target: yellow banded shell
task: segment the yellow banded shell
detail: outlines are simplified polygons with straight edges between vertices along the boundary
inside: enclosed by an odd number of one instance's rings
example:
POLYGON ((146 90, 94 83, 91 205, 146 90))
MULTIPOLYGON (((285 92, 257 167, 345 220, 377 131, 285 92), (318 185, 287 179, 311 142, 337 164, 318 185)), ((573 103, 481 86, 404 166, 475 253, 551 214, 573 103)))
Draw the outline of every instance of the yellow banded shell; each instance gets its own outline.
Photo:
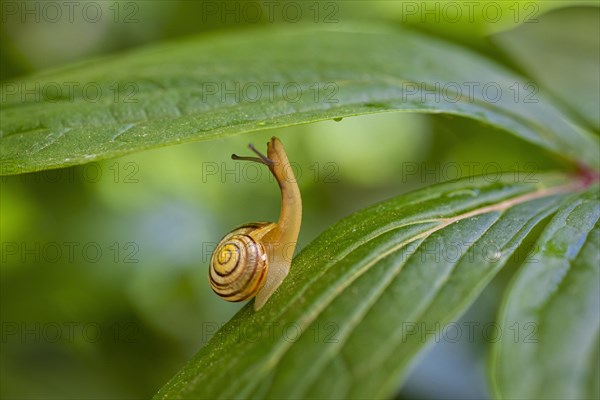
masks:
POLYGON ((214 292, 224 299, 233 302, 243 301, 256 295, 265 282, 267 276, 268 266, 267 250, 261 242, 261 237, 274 227, 275 223, 259 222, 245 225, 238 228, 229 233, 220 241, 211 258, 210 265, 209 281, 214 292))

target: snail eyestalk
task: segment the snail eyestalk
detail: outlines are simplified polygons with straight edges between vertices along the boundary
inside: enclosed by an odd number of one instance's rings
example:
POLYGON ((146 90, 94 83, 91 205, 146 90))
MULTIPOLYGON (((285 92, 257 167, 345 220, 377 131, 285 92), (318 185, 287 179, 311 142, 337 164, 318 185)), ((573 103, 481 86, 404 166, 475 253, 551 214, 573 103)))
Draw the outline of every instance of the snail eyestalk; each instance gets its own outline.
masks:
POLYGON ((256 162, 267 165, 267 166, 271 166, 274 164, 273 161, 258 151, 253 144, 249 144, 249 148, 259 156, 260 157, 237 156, 239 155, 233 154, 232 154, 231 158, 235 160, 243 160, 256 162))

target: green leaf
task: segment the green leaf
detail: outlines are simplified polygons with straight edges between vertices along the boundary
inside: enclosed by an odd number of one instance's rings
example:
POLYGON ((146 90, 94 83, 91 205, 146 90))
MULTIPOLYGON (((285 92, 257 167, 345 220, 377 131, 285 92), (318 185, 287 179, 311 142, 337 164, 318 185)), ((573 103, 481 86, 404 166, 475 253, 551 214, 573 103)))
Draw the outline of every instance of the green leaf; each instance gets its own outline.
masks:
POLYGON ((597 2, 594 7, 572 8, 554 11, 540 17, 539 22, 534 24, 524 24, 512 31, 493 36, 492 40, 512 56, 514 62, 530 74, 540 85, 570 106, 571 110, 588 126, 592 127, 596 132, 600 130, 600 74, 598 74, 600 54, 600 9, 597 2), (574 74, 565 74, 564 71, 578 71, 574 74))
POLYGON ((183 398, 360 398, 389 397, 398 388, 410 362, 432 337, 426 330, 437 332, 460 315, 498 271, 535 225, 556 211, 568 192, 579 189, 579 183, 561 175, 542 175, 537 183, 515 183, 510 179, 494 182, 482 177, 442 184, 401 196, 367 208, 344 219, 318 237, 295 258, 289 275, 260 312, 254 312, 249 303, 217 333, 211 340, 155 397, 160 399, 183 398))
POLYGON ((600 196, 597 185, 584 194, 574 197, 564 204, 543 232, 530 259, 522 266, 506 294, 499 321, 503 332, 507 332, 495 346, 492 358, 492 378, 498 398, 534 398, 595 399, 600 398, 599 376, 600 338, 600 196))
POLYGON ((207 36, 154 46, 74 65, 19 81, 3 83, 0 116, 0 161, 3 174, 13 174, 79 164, 155 147, 334 118, 397 110, 432 113, 446 113, 472 118, 503 129, 568 159, 599 167, 598 139, 574 124, 542 94, 531 93, 527 82, 496 64, 463 48, 409 31, 378 33, 324 32, 302 31, 292 34, 274 30, 207 36))
POLYGON ((539 23, 539 15, 558 8, 571 7, 596 6, 597 2, 586 0, 540 0, 509 2, 499 2, 492 0, 481 0, 476 3, 469 2, 469 0, 461 0, 446 4, 440 3, 427 5, 423 3, 381 2, 383 10, 401 15, 401 21, 405 21, 410 24, 414 24, 428 30, 435 32, 441 36, 444 34, 454 36, 468 40, 473 40, 484 35, 507 30, 520 25, 526 25, 539 23), (455 11, 451 17, 450 13, 451 8, 455 11), (431 12, 437 9, 437 15, 431 12), (491 18, 492 9, 495 16, 491 18))

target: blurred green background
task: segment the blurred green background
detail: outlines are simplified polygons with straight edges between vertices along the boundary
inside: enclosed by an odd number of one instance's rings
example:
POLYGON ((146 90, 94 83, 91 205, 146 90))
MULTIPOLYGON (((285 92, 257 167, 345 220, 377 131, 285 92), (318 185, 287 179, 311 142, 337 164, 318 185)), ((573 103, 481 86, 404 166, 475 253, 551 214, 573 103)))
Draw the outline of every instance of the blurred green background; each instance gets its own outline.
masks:
MULTIPOLYGON (((0 358, 0 395, 4 398, 150 398, 242 305, 225 303, 212 293, 207 281, 207 263, 215 243, 232 228, 248 221, 277 220, 280 206, 279 190, 265 168, 230 160, 231 153, 246 154, 249 141, 262 148, 272 134, 281 138, 296 168, 305 207, 299 250, 338 219, 370 204, 433 183, 475 173, 534 174, 542 170, 565 167, 560 160, 502 132, 476 122, 448 116, 392 113, 344 119, 152 150, 117 159, 72 168, 1 178, 0 205, 2 255, 0 275, 2 336, 0 358)), ((59 17, 42 2, 2 2, 0 77, 6 82, 19 76, 97 55, 111 53, 180 36, 278 27, 353 30, 369 29, 370 24, 401 25, 465 45, 528 77, 596 132, 596 111, 578 107, 578 102, 597 101, 598 8, 586 5, 562 9, 566 2, 502 2, 499 19, 478 12, 458 18, 438 2, 362 1, 276 2, 278 10, 293 2, 304 14, 297 20, 275 11, 273 21, 242 12, 247 2, 157 1, 107 1, 75 2, 72 21, 63 2, 56 2, 63 16, 59 17), (87 11, 103 10, 96 22, 87 21, 80 12, 87 11), (538 19, 516 27, 530 14, 538 19), (579 65, 578 74, 565 74, 565 70, 579 65), (563 88, 575 87, 575 93, 563 94, 563 88), (233 11, 223 17, 223 6, 233 11), (561 41, 553 40, 552 33, 560 35, 561 41)), ((398 398, 480 398, 488 396, 484 376, 485 338, 477 334, 474 341, 438 344, 420 361, 398 398)), ((500 276, 462 320, 484 324, 494 319, 498 288, 505 284, 508 272, 500 276)))

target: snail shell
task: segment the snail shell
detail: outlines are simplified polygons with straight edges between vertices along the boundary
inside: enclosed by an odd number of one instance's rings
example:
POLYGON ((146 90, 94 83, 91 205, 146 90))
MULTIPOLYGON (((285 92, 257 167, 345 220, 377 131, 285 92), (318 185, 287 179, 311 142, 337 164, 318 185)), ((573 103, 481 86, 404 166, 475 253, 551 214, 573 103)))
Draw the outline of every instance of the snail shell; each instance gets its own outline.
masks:
POLYGON ((275 227, 276 223, 258 222, 244 225, 233 230, 220 241, 211 258, 209 280, 213 291, 225 300, 235 302, 242 301, 255 296, 265 283, 269 264, 266 249, 261 240, 264 235, 275 227))

